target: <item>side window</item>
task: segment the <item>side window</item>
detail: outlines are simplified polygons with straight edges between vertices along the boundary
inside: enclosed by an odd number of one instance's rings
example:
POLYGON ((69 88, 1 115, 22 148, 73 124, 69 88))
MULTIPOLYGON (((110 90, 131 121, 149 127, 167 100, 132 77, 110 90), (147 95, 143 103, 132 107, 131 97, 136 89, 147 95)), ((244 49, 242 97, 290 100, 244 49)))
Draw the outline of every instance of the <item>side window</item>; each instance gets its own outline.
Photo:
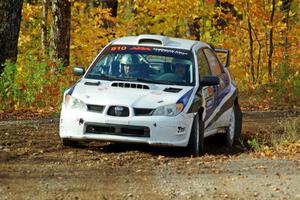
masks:
POLYGON ((218 76, 222 74, 222 69, 220 64, 214 53, 209 49, 204 49, 204 52, 208 61, 212 74, 218 76))
POLYGON ((204 76, 211 75, 211 70, 210 72, 209 66, 203 52, 201 51, 203 50, 199 50, 197 54, 198 60, 199 73, 200 79, 203 79, 204 76))

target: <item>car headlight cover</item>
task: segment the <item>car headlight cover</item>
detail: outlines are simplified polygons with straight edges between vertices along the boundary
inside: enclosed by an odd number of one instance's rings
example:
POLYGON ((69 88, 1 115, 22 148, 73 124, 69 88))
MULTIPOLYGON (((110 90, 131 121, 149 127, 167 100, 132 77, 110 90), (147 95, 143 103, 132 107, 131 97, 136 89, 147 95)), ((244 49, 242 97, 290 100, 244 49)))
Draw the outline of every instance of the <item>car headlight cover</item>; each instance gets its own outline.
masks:
POLYGON ((176 103, 172 104, 166 105, 156 108, 152 114, 152 115, 157 116, 175 116, 182 112, 187 104, 191 95, 193 91, 193 89, 192 89, 189 91, 180 98, 176 103))
POLYGON ((65 104, 68 108, 72 109, 83 110, 83 111, 87 110, 87 105, 82 101, 74 97, 69 94, 68 93, 65 97, 65 104))

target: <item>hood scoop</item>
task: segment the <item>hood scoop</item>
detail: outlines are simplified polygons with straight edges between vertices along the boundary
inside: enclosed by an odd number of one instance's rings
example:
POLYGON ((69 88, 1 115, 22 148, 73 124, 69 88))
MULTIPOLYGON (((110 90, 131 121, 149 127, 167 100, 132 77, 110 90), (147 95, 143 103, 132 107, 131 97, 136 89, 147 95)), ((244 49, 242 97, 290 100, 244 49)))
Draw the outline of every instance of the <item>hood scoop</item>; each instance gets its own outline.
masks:
POLYGON ((100 85, 100 81, 96 82, 85 82, 84 85, 93 86, 99 86, 100 85))
POLYGON ((170 88, 165 88, 163 91, 165 92, 176 93, 180 92, 182 89, 183 88, 176 88, 168 87, 170 88))
POLYGON ((146 90, 150 89, 148 85, 136 83, 120 82, 113 82, 111 85, 111 87, 116 87, 127 88, 142 89, 148 89, 146 90))

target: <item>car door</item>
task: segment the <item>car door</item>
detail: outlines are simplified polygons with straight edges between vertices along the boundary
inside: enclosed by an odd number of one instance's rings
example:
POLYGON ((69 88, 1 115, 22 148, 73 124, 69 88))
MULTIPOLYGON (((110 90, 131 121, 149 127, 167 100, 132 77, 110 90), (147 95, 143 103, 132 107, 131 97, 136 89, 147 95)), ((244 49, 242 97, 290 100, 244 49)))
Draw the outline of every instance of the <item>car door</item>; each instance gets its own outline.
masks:
POLYGON ((214 50, 212 50, 208 48, 204 48, 203 51, 208 63, 211 73, 211 75, 219 77, 220 82, 218 86, 213 86, 214 99, 213 108, 210 109, 210 114, 208 117, 208 126, 209 126, 215 121, 218 119, 222 105, 220 104, 223 104, 222 101, 227 94, 229 93, 230 87, 229 82, 229 78, 227 72, 226 74, 222 65, 213 51, 214 50))
MULTIPOLYGON (((205 117, 205 121, 210 117, 213 112, 215 108, 214 104, 215 104, 216 93, 217 89, 215 86, 204 86, 206 87, 202 87, 202 91, 203 99, 205 102, 205 109, 206 113, 205 117)), ((199 79, 201 80, 206 76, 211 76, 212 74, 208 61, 202 49, 200 49, 197 54, 198 61, 199 75, 199 79)))

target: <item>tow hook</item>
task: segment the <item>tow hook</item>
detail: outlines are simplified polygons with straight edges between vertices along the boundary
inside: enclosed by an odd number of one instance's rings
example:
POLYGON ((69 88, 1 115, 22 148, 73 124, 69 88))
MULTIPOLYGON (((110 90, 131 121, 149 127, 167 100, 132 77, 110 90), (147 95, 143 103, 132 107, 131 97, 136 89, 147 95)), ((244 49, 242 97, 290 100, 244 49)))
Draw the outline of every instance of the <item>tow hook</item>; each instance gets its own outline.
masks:
POLYGON ((79 124, 80 125, 82 125, 84 122, 85 121, 81 118, 80 117, 79 124))

